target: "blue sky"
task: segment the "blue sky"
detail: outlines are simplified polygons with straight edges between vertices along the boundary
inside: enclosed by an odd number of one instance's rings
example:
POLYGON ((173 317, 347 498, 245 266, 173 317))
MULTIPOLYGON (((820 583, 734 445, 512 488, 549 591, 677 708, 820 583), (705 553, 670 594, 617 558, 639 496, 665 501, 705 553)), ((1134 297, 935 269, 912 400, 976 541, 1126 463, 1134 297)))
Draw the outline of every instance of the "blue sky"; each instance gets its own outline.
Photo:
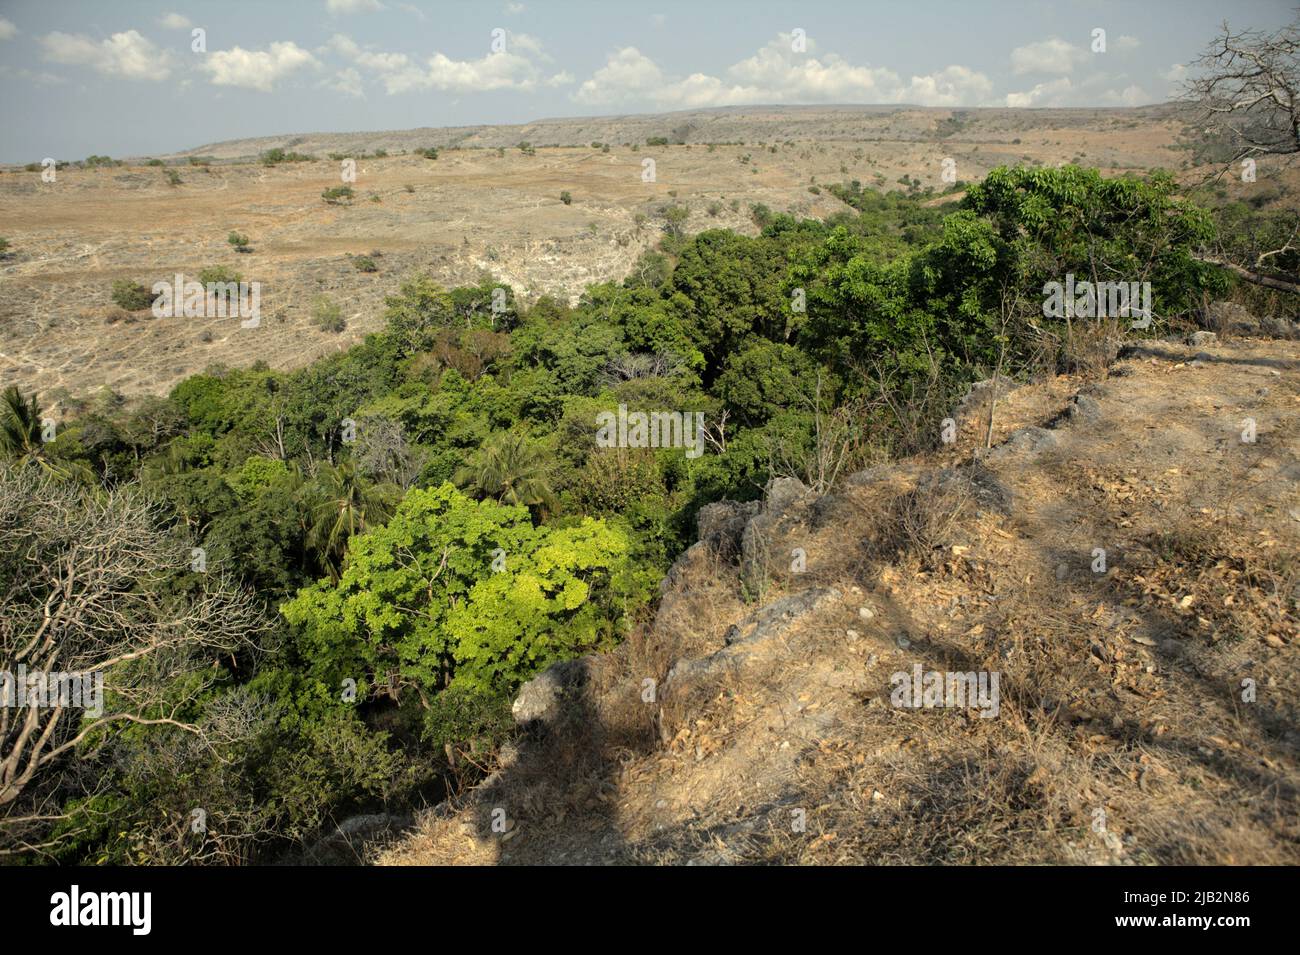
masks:
POLYGON ((278 134, 520 122, 547 117, 657 111, 761 103, 911 103, 941 106, 1108 106, 1163 102, 1226 16, 1234 27, 1277 28, 1291 19, 1295 0, 1161 0, 1142 4, 1084 0, 969 2, 693 0, 533 0, 437 3, 384 0, 0 0, 0 162, 166 152, 226 139, 278 134), (204 29, 206 52, 192 50, 194 28, 204 29), (1093 30, 1105 29, 1106 50, 1093 52, 1093 30))

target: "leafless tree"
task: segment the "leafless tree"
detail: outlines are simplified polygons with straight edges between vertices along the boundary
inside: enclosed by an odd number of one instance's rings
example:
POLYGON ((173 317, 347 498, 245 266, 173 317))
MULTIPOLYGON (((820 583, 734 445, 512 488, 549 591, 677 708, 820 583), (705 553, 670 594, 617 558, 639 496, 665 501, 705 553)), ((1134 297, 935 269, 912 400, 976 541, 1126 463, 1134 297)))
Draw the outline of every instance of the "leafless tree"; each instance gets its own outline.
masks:
MULTIPOLYGON (((1191 110, 1191 118, 1208 141, 1225 143, 1229 150, 1226 161, 1210 178, 1218 179, 1238 163, 1246 164, 1262 157, 1293 157, 1300 153, 1300 14, 1289 24, 1271 33, 1257 30, 1232 31, 1227 22, 1201 56, 1192 64, 1193 74, 1184 87, 1184 98, 1191 110)), ((1269 224, 1260 240, 1269 243, 1261 247, 1250 241, 1234 255, 1222 248, 1206 251, 1199 259, 1227 268, 1245 280, 1275 290, 1300 293, 1300 279, 1282 263, 1294 262, 1300 225, 1300 212, 1292 211, 1289 218, 1269 224)), ((1243 245, 1238 236, 1233 244, 1243 245)))
POLYGON ((671 377, 681 372, 686 365, 679 356, 668 352, 647 353, 642 351, 632 353, 622 353, 611 358, 602 369, 602 382, 608 385, 615 385, 630 380, 657 377, 671 377))
POLYGON ((1300 16, 1296 20, 1271 34, 1251 29, 1234 33, 1225 21, 1218 36, 1193 64, 1194 75, 1185 85, 1185 96, 1199 111, 1199 119, 1207 135, 1221 135, 1236 146, 1232 161, 1258 155, 1283 155, 1300 153, 1300 16))
POLYGON ((406 489, 412 486, 428 460, 428 451, 410 445, 400 422, 383 415, 368 415, 358 422, 357 438, 352 452, 358 467, 367 476, 387 481, 406 489))
POLYGON ((65 482, 29 467, 0 469, 0 671, 15 677, 20 666, 30 673, 103 674, 101 705, 79 708, 62 699, 21 706, 0 705, 0 848, 38 845, 42 825, 57 817, 54 789, 72 784, 78 795, 95 790, 96 782, 84 763, 130 726, 165 726, 193 737, 195 746, 215 746, 240 723, 230 720, 192 722, 186 717, 239 652, 254 648, 267 623, 254 598, 214 569, 192 590, 167 585, 177 568, 191 566, 191 548, 161 527, 159 510, 132 486, 101 492, 65 482))
POLYGON ((823 391, 825 385, 823 373, 818 370, 813 395, 805 397, 804 401, 813 418, 812 444, 810 448, 791 447, 779 439, 771 450, 770 470, 773 475, 798 478, 811 490, 819 494, 829 493, 845 470, 859 462, 863 444, 861 430, 863 418, 860 407, 853 402, 832 409, 823 391))

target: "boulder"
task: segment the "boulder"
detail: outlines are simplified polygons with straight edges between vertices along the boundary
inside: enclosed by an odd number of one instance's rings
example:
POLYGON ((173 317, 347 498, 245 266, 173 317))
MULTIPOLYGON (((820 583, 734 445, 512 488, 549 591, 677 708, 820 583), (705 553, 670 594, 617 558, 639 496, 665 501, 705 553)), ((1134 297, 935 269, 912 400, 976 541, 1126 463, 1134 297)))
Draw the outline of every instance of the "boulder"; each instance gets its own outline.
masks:
POLYGON ((517 725, 524 727, 553 724, 560 714, 565 700, 579 691, 585 683, 589 658, 580 658, 554 664, 522 685, 512 705, 512 715, 517 725))

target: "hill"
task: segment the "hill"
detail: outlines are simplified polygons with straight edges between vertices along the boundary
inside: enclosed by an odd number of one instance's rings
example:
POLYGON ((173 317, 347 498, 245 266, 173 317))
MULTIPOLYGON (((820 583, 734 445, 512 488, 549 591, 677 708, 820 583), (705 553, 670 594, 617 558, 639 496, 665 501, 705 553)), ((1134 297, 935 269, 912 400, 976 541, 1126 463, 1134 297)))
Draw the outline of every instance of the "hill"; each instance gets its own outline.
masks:
POLYGON ((383 864, 672 863, 906 863, 1296 864, 1298 843, 1297 626, 1300 601, 1300 459, 1295 438, 1300 420, 1300 351, 1295 342, 1242 338, 1212 342, 1202 333, 1194 346, 1171 340, 1134 346, 1097 382, 1062 376, 1001 395, 989 449, 984 448, 990 389, 974 389, 961 417, 958 441, 942 451, 854 474, 834 494, 818 496, 788 477, 770 484, 762 506, 714 505, 701 514, 700 540, 672 567, 655 623, 613 653, 555 667, 523 688, 514 714, 533 731, 461 806, 441 805, 376 857, 383 864), (995 696, 970 707, 900 708, 896 688, 921 672, 998 674, 995 696), (789 555, 797 549, 807 556, 802 573, 789 555), (1255 422, 1253 441, 1242 440, 1246 418, 1255 422))

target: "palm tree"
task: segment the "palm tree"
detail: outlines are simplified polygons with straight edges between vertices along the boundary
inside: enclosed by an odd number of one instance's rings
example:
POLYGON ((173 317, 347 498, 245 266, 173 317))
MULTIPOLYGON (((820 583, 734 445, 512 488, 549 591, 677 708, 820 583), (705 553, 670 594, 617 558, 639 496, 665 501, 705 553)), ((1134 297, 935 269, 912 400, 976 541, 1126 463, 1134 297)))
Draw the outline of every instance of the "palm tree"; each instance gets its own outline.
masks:
POLYGON ((37 464, 53 475, 63 478, 75 476, 85 479, 92 476, 88 468, 81 462, 55 463, 48 454, 42 434, 43 426, 42 412, 35 394, 25 399, 17 387, 10 385, 0 397, 0 454, 15 461, 18 465, 37 464))
POLYGON ((322 564, 333 578, 337 578, 349 538, 389 519, 401 492, 396 486, 386 482, 371 484, 366 482, 351 461, 347 460, 337 465, 323 464, 314 483, 304 486, 312 521, 307 537, 307 544, 316 550, 322 564))
POLYGON ((506 431, 492 434, 471 457, 453 476, 454 483, 465 489, 471 489, 483 497, 493 497, 508 504, 533 506, 554 510, 555 496, 550 484, 550 466, 545 449, 529 440, 522 432, 506 431))
POLYGON ((43 452, 41 410, 34 394, 29 400, 23 397, 17 386, 11 385, 4 392, 0 402, 0 447, 6 455, 22 460, 32 460, 43 452))

